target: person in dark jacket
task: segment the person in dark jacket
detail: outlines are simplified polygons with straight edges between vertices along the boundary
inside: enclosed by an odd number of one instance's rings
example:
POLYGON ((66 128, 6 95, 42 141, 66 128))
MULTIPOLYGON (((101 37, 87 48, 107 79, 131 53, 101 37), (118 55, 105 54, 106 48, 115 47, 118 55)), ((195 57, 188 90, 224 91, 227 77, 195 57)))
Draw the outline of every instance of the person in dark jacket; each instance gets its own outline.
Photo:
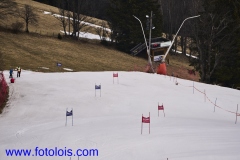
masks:
POLYGON ((13 78, 13 69, 10 69, 9 74, 10 74, 9 78, 13 78))

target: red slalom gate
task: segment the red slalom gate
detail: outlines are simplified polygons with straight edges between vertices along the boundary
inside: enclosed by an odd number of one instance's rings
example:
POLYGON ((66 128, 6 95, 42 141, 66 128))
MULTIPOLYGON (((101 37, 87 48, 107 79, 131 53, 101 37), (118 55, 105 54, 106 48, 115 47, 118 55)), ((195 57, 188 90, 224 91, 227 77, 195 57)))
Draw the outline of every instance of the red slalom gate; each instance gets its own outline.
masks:
POLYGON ((114 78, 117 78, 117 82, 119 83, 118 78, 118 73, 113 73, 113 85, 114 83, 114 78))
POLYGON ((159 110, 163 110, 164 116, 165 118, 165 115, 163 103, 160 107, 158 102, 158 118, 159 116, 159 110))
POLYGON ((149 135, 150 133, 150 111, 149 113, 149 117, 144 117, 142 113, 142 117, 141 130, 141 135, 142 133, 143 127, 143 123, 149 123, 149 135))

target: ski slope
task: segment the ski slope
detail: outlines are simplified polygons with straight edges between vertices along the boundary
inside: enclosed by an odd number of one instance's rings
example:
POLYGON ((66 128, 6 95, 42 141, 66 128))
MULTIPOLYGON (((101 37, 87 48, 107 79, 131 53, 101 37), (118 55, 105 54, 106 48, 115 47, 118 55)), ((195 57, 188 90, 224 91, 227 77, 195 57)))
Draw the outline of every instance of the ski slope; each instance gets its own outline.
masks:
MULTIPOLYGON (((194 86, 202 92, 205 90, 207 97, 214 103, 217 97, 216 105, 222 108, 217 107, 214 113, 214 105, 207 100, 205 103, 204 95, 195 89, 193 95, 193 82, 181 79, 177 79, 179 84, 175 86, 175 80, 167 76, 137 72, 118 72, 119 77, 114 79, 113 85, 113 72, 88 72, 42 73, 23 70, 20 78, 16 78, 15 83, 9 83, 10 91, 8 106, 0 116, 0 160, 86 160, 167 160, 211 160, 240 160, 240 120, 235 124, 237 104, 240 104, 240 92, 233 89, 199 83, 195 82, 194 86), (34 150, 36 147, 43 148, 70 148, 74 150, 79 148, 88 149, 98 149, 98 156, 87 156, 83 157, 71 156, 32 156, 26 157, 6 156, 5 149, 30 149, 34 150), (143 124, 143 132, 141 135, 141 120, 142 116, 148 116, 150 111, 150 135, 149 133, 149 124, 143 124), (73 107, 73 127, 72 124, 72 117, 67 117, 67 126, 65 126, 67 107, 69 112, 73 107), (158 118, 158 103, 164 105, 166 117, 161 110, 158 118), (96 98, 95 95, 95 85, 101 84, 101 98, 100 95, 100 90, 96 90, 96 98)), ((8 77, 8 71, 4 71, 5 77, 8 77)))

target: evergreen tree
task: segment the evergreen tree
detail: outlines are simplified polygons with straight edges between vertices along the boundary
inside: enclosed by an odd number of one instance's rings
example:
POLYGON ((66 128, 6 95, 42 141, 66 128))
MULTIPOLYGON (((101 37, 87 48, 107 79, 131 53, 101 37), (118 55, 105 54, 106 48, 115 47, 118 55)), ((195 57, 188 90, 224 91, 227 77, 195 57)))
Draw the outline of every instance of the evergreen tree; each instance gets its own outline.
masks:
POLYGON ((152 32, 152 37, 157 37, 161 36, 162 30, 162 19, 159 4, 157 0, 110 0, 110 5, 108 8, 108 21, 110 22, 112 31, 113 37, 116 43, 117 48, 125 52, 129 52, 129 50, 137 44, 144 41, 142 30, 138 20, 137 20, 132 16, 134 15, 140 19, 142 23, 146 37, 147 38, 149 34, 149 32, 146 28, 146 22, 147 20, 146 15, 150 15, 150 14, 152 10, 154 15, 153 20, 153 24, 155 28, 152 32))
POLYGON ((240 48, 239 41, 240 26, 239 19, 239 11, 240 3, 236 0, 229 1, 223 0, 205 0, 203 5, 204 11, 201 15, 199 22, 197 26, 195 40, 199 55, 198 63, 195 63, 195 67, 200 71, 201 81, 208 83, 221 83, 226 86, 231 86, 236 83, 240 81, 238 72, 239 73, 239 55, 240 48))

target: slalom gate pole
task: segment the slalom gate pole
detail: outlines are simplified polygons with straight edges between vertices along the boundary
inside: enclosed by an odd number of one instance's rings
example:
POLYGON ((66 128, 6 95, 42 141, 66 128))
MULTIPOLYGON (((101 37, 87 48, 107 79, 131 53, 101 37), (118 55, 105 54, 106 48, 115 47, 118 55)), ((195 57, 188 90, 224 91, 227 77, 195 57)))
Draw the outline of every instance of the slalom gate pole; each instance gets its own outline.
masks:
POLYGON ((66 111, 66 120, 65 127, 67 124, 67 108, 66 111))
MULTIPOLYGON (((143 128, 142 130, 143 127, 143 123, 141 119, 141 135, 142 133, 143 128)), ((142 115, 142 120, 143 118, 143 113, 142 115)))
POLYGON ((149 114, 149 135, 150 133, 150 120, 151 122, 150 117, 150 111, 149 114))
POLYGON ((163 103, 162 103, 164 116, 165 118, 165 115, 163 103))
POLYGON ((237 122, 238 110, 238 105, 237 103, 237 109, 236 114, 236 118, 235 125, 237 122))
POLYGON ((214 106, 214 113, 215 111, 215 110, 217 98, 216 98, 214 106))

